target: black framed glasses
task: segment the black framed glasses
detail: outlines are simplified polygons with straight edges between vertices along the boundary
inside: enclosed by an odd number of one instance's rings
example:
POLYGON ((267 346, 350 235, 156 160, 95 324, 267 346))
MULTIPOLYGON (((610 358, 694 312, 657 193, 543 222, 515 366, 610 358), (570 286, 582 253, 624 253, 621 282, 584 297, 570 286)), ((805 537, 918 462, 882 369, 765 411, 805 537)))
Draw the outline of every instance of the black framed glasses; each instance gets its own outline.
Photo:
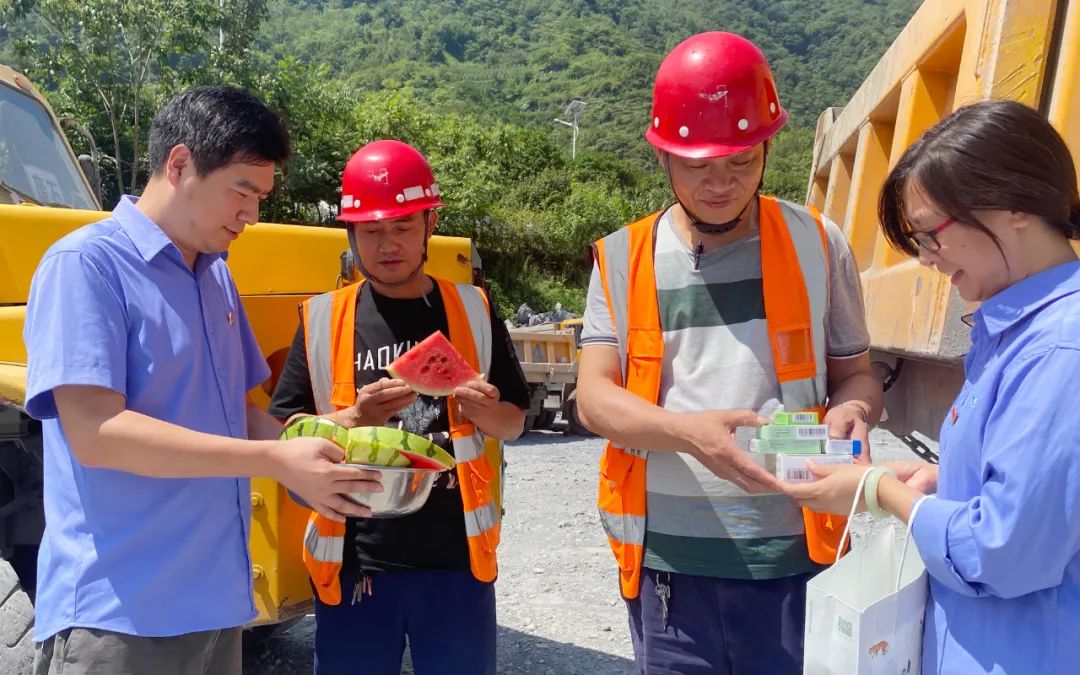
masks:
POLYGON ((937 235, 958 221, 954 218, 950 217, 934 228, 930 230, 909 232, 909 237, 920 247, 929 252, 937 252, 941 247, 937 235))

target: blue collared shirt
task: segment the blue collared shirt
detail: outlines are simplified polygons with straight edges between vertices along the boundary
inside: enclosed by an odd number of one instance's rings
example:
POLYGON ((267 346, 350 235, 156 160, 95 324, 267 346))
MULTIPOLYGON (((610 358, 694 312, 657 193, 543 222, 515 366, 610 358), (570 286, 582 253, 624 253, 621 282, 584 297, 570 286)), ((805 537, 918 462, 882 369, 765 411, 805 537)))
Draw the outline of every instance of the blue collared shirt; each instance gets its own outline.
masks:
POLYGON ((164 232, 124 197, 109 218, 75 231, 49 248, 33 278, 24 332, 28 353, 27 412, 42 421, 44 441, 44 482, 46 527, 39 554, 35 638, 39 642, 68 627, 87 627, 143 636, 167 636, 243 625, 255 617, 248 539, 250 515, 250 481, 242 478, 160 479, 84 466, 74 457, 57 416, 52 390, 63 385, 93 385, 124 394, 128 409, 198 431, 238 438, 246 437, 246 392, 269 376, 223 255, 199 255, 193 272, 164 232))
POLYGON ((984 302, 975 315, 971 350, 965 361, 966 381, 944 423, 940 437, 941 463, 937 498, 922 503, 912 530, 930 576, 931 597, 927 610, 922 673, 956 674, 988 673, 1048 675, 1080 672, 1075 650, 1080 644, 1080 402, 1077 385, 1080 380, 1080 263, 1071 262, 1024 279, 984 302))

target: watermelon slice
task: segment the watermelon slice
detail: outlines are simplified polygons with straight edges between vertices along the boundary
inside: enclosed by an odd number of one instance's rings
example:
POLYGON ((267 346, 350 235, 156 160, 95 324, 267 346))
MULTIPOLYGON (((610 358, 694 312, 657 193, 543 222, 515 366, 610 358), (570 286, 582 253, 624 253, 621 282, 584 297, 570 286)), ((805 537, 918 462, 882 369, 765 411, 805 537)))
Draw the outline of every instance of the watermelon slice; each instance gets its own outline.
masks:
POLYGON ((328 419, 312 415, 297 417, 284 428, 281 435, 282 439, 287 440, 302 436, 311 436, 325 438, 333 442, 343 449, 346 449, 349 441, 348 430, 344 427, 328 419))
POLYGON ((441 470, 452 468, 455 464, 454 458, 429 440, 423 437, 403 430, 379 426, 381 427, 360 427, 349 430, 349 442, 347 450, 347 462, 383 466, 427 468, 441 470))
POLYGON ((346 451, 346 463, 393 467, 410 467, 443 470, 452 468, 457 464, 453 456, 426 438, 400 429, 378 426, 359 427, 348 429, 326 418, 311 415, 296 418, 285 427, 281 435, 281 439, 290 439, 302 436, 315 436, 330 440, 346 451))
POLYGON ((410 460, 398 451, 400 432, 396 430, 383 427, 358 427, 348 430, 348 444, 346 450, 346 461, 350 463, 394 467, 403 467, 410 466, 410 460), (394 432, 389 434, 384 432, 394 432))
POLYGON ((422 455, 406 452, 400 453, 409 459, 411 468, 425 469, 441 471, 448 469, 449 467, 442 465, 435 460, 422 455))
POLYGON ((388 373, 394 378, 402 380, 413 390, 421 394, 437 397, 446 397, 457 387, 481 377, 466 361, 443 334, 437 331, 393 361, 387 368, 388 373))

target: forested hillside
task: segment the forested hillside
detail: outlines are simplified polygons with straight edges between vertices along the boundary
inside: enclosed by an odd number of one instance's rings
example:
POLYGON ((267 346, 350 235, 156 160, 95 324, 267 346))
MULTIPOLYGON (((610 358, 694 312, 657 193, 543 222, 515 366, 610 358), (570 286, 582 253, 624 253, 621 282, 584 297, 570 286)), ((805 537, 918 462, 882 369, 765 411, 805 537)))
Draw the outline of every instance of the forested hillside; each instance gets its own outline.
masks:
MULTIPOLYGON (((823 108, 844 103, 920 3, 916 0, 644 0, 401 0, 394 2, 366 2, 346 0, 269 0, 270 15, 261 32, 260 49, 276 55, 292 53, 306 60, 330 64, 332 75, 355 90, 410 88, 439 111, 479 113, 507 123, 549 125, 573 97, 586 100, 589 105, 581 120, 583 146, 641 160, 650 155, 640 138, 648 113, 653 75, 664 54, 685 37, 705 30, 727 30, 748 36, 764 50, 776 73, 782 102, 791 109, 796 127, 811 128, 823 108)), ((554 129, 568 139, 567 129, 554 129)))
MULTIPOLYGON (((121 191, 137 192, 145 181, 145 138, 152 111, 182 87, 205 82, 233 82, 255 89, 284 115, 294 139, 295 155, 283 171, 280 190, 265 208, 264 220, 317 223, 319 201, 335 205, 341 168, 352 149, 379 136, 411 141, 429 155, 448 201, 439 229, 475 238, 504 313, 524 302, 543 310, 558 301, 580 310, 587 270, 587 243, 666 202, 669 191, 642 136, 648 118, 653 74, 664 54, 684 37, 708 29, 742 33, 762 46, 776 73, 781 101, 794 115, 770 156, 766 190, 791 199, 803 199, 815 120, 824 107, 844 104, 919 4, 919 0, 481 0, 85 0, 13 0, 0 4, 0 58, 25 71, 43 89, 58 113, 69 113, 89 129, 101 151, 107 207, 121 191), (553 123, 571 99, 585 100, 576 161, 570 157, 570 129, 553 123)), ((73 134, 71 140, 81 152, 83 141, 73 134)))

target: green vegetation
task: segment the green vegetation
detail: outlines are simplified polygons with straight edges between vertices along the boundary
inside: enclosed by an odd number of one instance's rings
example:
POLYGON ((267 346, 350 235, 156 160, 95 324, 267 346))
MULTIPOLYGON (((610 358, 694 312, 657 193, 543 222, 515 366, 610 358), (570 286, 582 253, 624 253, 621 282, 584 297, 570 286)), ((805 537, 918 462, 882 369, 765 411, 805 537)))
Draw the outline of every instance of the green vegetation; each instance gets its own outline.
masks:
POLYGON ((542 310, 558 302, 580 311, 588 272, 587 246, 593 240, 667 202, 668 188, 642 135, 649 112, 652 78, 663 55, 683 38, 700 31, 721 29, 742 33, 762 46, 776 72, 781 100, 793 117, 770 154, 765 190, 799 202, 804 197, 814 125, 821 109, 845 102, 918 5, 918 0, 833 0, 825 4, 791 0, 469 0, 226 0, 221 8, 215 0, 12 0, 0 4, 0 57, 13 61, 43 88, 58 113, 70 113, 90 129, 102 151, 107 203, 123 191, 137 191, 145 180, 145 138, 152 111, 173 93, 195 83, 229 81, 254 88, 284 115, 294 139, 295 156, 284 169, 279 193, 266 205, 265 220, 318 223, 318 202, 336 203, 341 168, 351 152, 370 139, 393 136, 414 144, 429 156, 448 201, 439 229, 475 238, 504 315, 523 302, 542 310), (552 122, 574 98, 586 100, 576 161, 570 161, 570 130, 552 122))

